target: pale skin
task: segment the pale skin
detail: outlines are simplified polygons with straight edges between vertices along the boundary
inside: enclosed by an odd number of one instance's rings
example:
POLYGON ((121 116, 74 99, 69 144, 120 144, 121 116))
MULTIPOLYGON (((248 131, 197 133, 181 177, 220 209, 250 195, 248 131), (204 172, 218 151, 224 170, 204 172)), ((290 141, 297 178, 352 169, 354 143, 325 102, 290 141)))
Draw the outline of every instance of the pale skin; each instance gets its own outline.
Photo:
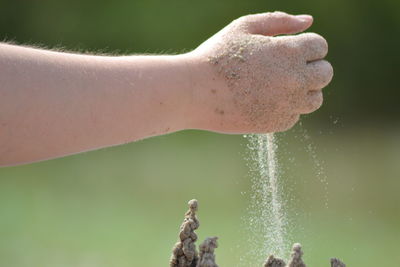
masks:
POLYGON ((0 44, 0 166, 23 164, 130 142, 149 137, 187 129, 200 129, 225 133, 251 133, 284 131, 294 125, 301 114, 311 113, 322 105, 322 90, 330 81, 333 74, 331 65, 323 59, 327 52, 327 43, 320 35, 308 33, 298 34, 312 25, 312 17, 307 15, 294 16, 279 12, 244 16, 234 21, 190 53, 171 56, 100 56, 65 53, 5 44, 0 44), (240 41, 242 46, 236 44, 240 41))

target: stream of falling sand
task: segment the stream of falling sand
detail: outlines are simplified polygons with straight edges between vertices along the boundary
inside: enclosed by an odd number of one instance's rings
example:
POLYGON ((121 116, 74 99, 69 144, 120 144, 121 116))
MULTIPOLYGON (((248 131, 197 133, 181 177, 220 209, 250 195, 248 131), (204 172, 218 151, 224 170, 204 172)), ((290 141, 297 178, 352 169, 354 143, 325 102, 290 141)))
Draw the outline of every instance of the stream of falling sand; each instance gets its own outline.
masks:
POLYGON ((280 194, 279 169, 276 152, 277 150, 277 144, 274 134, 260 134, 246 135, 248 142, 249 155, 248 162, 251 173, 252 185, 252 191, 250 195, 250 204, 248 214, 245 218, 245 223, 250 231, 248 254, 241 258, 241 262, 246 262, 248 266, 261 266, 261 263, 265 260, 268 255, 272 254, 278 257, 285 257, 289 247, 286 241, 286 230, 287 220, 285 212, 283 208, 284 204, 280 194))

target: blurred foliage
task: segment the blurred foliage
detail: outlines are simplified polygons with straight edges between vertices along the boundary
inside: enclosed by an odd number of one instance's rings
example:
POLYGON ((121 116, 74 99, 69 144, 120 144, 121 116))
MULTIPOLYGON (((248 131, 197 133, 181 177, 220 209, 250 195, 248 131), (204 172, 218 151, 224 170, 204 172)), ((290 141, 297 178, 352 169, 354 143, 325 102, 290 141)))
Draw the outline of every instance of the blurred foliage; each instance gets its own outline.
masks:
MULTIPOLYGON (((200 202, 199 215, 201 226, 198 232, 200 240, 215 235, 220 237, 217 259, 220 266, 236 266, 244 247, 242 241, 246 236, 242 222, 251 192, 246 163, 245 140, 239 136, 221 135, 196 131, 187 131, 170 135, 153 138, 131 144, 34 164, 0 169, 0 266, 17 267, 39 267, 70 266, 89 267, 166 266, 189 200, 196 197, 200 202)), ((400 235, 399 179, 400 167, 400 131, 353 131, 332 127, 329 131, 320 133, 308 125, 297 125, 295 129, 279 135, 279 155, 286 206, 290 219, 290 242, 302 242, 308 266, 329 266, 328 259, 333 256, 340 257, 350 266, 374 267, 381 264, 395 267, 400 260, 398 252, 398 239, 400 235), (315 152, 324 169, 322 174, 328 177, 329 187, 326 193, 318 169, 308 148, 311 144, 317 148, 315 152), (327 195, 329 200, 327 209, 324 202, 327 195)))
POLYGON ((42 44, 48 47, 64 47, 71 50, 92 51, 111 53, 177 53, 191 50, 234 19, 242 15, 267 11, 280 10, 295 14, 304 13, 312 14, 315 18, 315 25, 309 30, 321 33, 330 43, 330 52, 328 58, 333 64, 335 71, 334 80, 326 90, 326 104, 316 116, 324 123, 326 114, 334 114, 342 118, 351 119, 356 123, 367 123, 372 120, 394 122, 399 122, 400 108, 398 101, 400 94, 397 78, 400 68, 400 2, 396 0, 375 1, 371 0, 324 0, 287 1, 277 0, 253 0, 249 1, 229 0, 178 1, 146 0, 86 1, 66 0, 0 0, 2 12, 0 19, 0 33, 3 38, 23 44, 42 44))
MULTIPOLYGON (((49 47, 62 47, 68 50, 125 54, 140 53, 176 53, 189 51, 234 19, 245 14, 276 10, 314 15, 315 23, 311 30, 320 33, 330 42, 329 58, 335 68, 335 78, 326 91, 326 102, 320 111, 308 116, 306 128, 310 131, 310 139, 305 138, 300 126, 280 136, 280 162, 283 169, 291 220, 292 239, 303 243, 309 266, 328 266, 328 257, 338 256, 351 266, 376 266, 380 264, 395 266, 400 260, 397 250, 400 233, 399 187, 400 129, 393 126, 399 122, 400 114, 398 76, 400 60, 400 2, 396 0, 283 1, 279 0, 226 1, 126 0, 107 1, 41 0, 1 0, 0 33, 4 40, 49 47), (329 209, 324 206, 325 191, 307 149, 311 142, 316 143, 318 159, 322 162, 330 184, 328 189, 329 209)), ((200 239, 213 235, 220 235, 220 247, 216 251, 220 266, 234 266, 240 253, 236 247, 242 236, 241 217, 245 214, 250 186, 245 163, 244 139, 239 136, 230 136, 194 131, 187 131, 113 148, 35 164, 0 169, 0 267, 95 266, 166 266, 188 200, 195 197, 200 201, 200 239)))

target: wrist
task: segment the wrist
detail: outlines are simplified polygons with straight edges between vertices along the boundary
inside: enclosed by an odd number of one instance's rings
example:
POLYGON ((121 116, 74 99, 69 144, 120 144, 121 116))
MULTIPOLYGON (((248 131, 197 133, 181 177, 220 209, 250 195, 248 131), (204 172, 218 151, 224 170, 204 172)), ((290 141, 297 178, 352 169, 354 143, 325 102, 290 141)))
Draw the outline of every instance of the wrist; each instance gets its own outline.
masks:
POLYGON ((190 53, 170 56, 165 56, 171 63, 169 70, 175 70, 172 75, 173 77, 171 83, 171 91, 170 98, 171 102, 175 102, 174 114, 172 114, 172 120, 179 124, 179 130, 192 129, 194 128, 195 120, 195 114, 199 111, 197 105, 196 105, 198 98, 197 92, 201 86, 199 82, 199 76, 201 72, 197 58, 190 53))
POLYGON ((153 130, 148 135, 155 135, 182 130, 190 128, 192 123, 193 97, 193 87, 195 86, 196 68, 195 60, 188 54, 181 55, 166 55, 144 56, 134 56, 128 57, 131 74, 136 77, 133 81, 133 89, 136 90, 139 86, 144 89, 141 93, 141 101, 145 107, 141 107, 133 112, 137 114, 143 112, 142 115, 148 117, 151 121, 151 126, 148 126, 153 130), (160 129, 154 129, 156 125, 160 129))
POLYGON ((225 112, 231 113, 228 107, 231 101, 230 96, 231 94, 224 81, 220 77, 220 73, 215 68, 206 54, 199 52, 196 50, 186 55, 190 66, 188 76, 190 80, 190 89, 189 91, 191 95, 189 105, 187 109, 188 117, 187 124, 187 128, 193 129, 210 130, 214 131, 221 127, 226 119, 225 112))

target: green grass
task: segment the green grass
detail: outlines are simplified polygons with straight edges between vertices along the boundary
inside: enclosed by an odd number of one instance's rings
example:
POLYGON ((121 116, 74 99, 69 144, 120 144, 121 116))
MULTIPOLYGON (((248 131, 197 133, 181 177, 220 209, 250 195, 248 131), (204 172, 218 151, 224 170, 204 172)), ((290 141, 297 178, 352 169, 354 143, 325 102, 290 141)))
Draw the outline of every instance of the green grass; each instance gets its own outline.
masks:
MULTIPOLYGON (((247 205, 250 184, 244 159, 245 140, 239 136, 220 135, 196 131, 186 131, 126 145, 35 164, 0 169, 0 266, 14 267, 95 266, 167 266, 171 248, 176 240, 179 226, 187 208, 186 201, 196 197, 200 203, 199 217, 201 224, 198 233, 201 241, 207 236, 218 235, 220 247, 216 251, 219 266, 236 266, 239 253, 237 246, 244 233, 241 229, 241 219, 247 205)), ((324 207, 325 190, 314 170, 314 164, 305 148, 309 141, 304 141, 299 129, 280 135, 280 161, 284 174, 286 197, 291 199, 289 205, 292 224, 293 240, 303 243, 306 262, 311 266, 329 266, 329 257, 335 256, 341 258, 350 266, 376 266, 380 264, 396 266, 400 259, 397 242, 400 235, 399 181, 400 167, 400 131, 335 130, 333 134, 328 133, 318 134, 313 132, 311 127, 310 134, 317 149, 318 160, 322 161, 329 181, 329 208, 324 207)))

